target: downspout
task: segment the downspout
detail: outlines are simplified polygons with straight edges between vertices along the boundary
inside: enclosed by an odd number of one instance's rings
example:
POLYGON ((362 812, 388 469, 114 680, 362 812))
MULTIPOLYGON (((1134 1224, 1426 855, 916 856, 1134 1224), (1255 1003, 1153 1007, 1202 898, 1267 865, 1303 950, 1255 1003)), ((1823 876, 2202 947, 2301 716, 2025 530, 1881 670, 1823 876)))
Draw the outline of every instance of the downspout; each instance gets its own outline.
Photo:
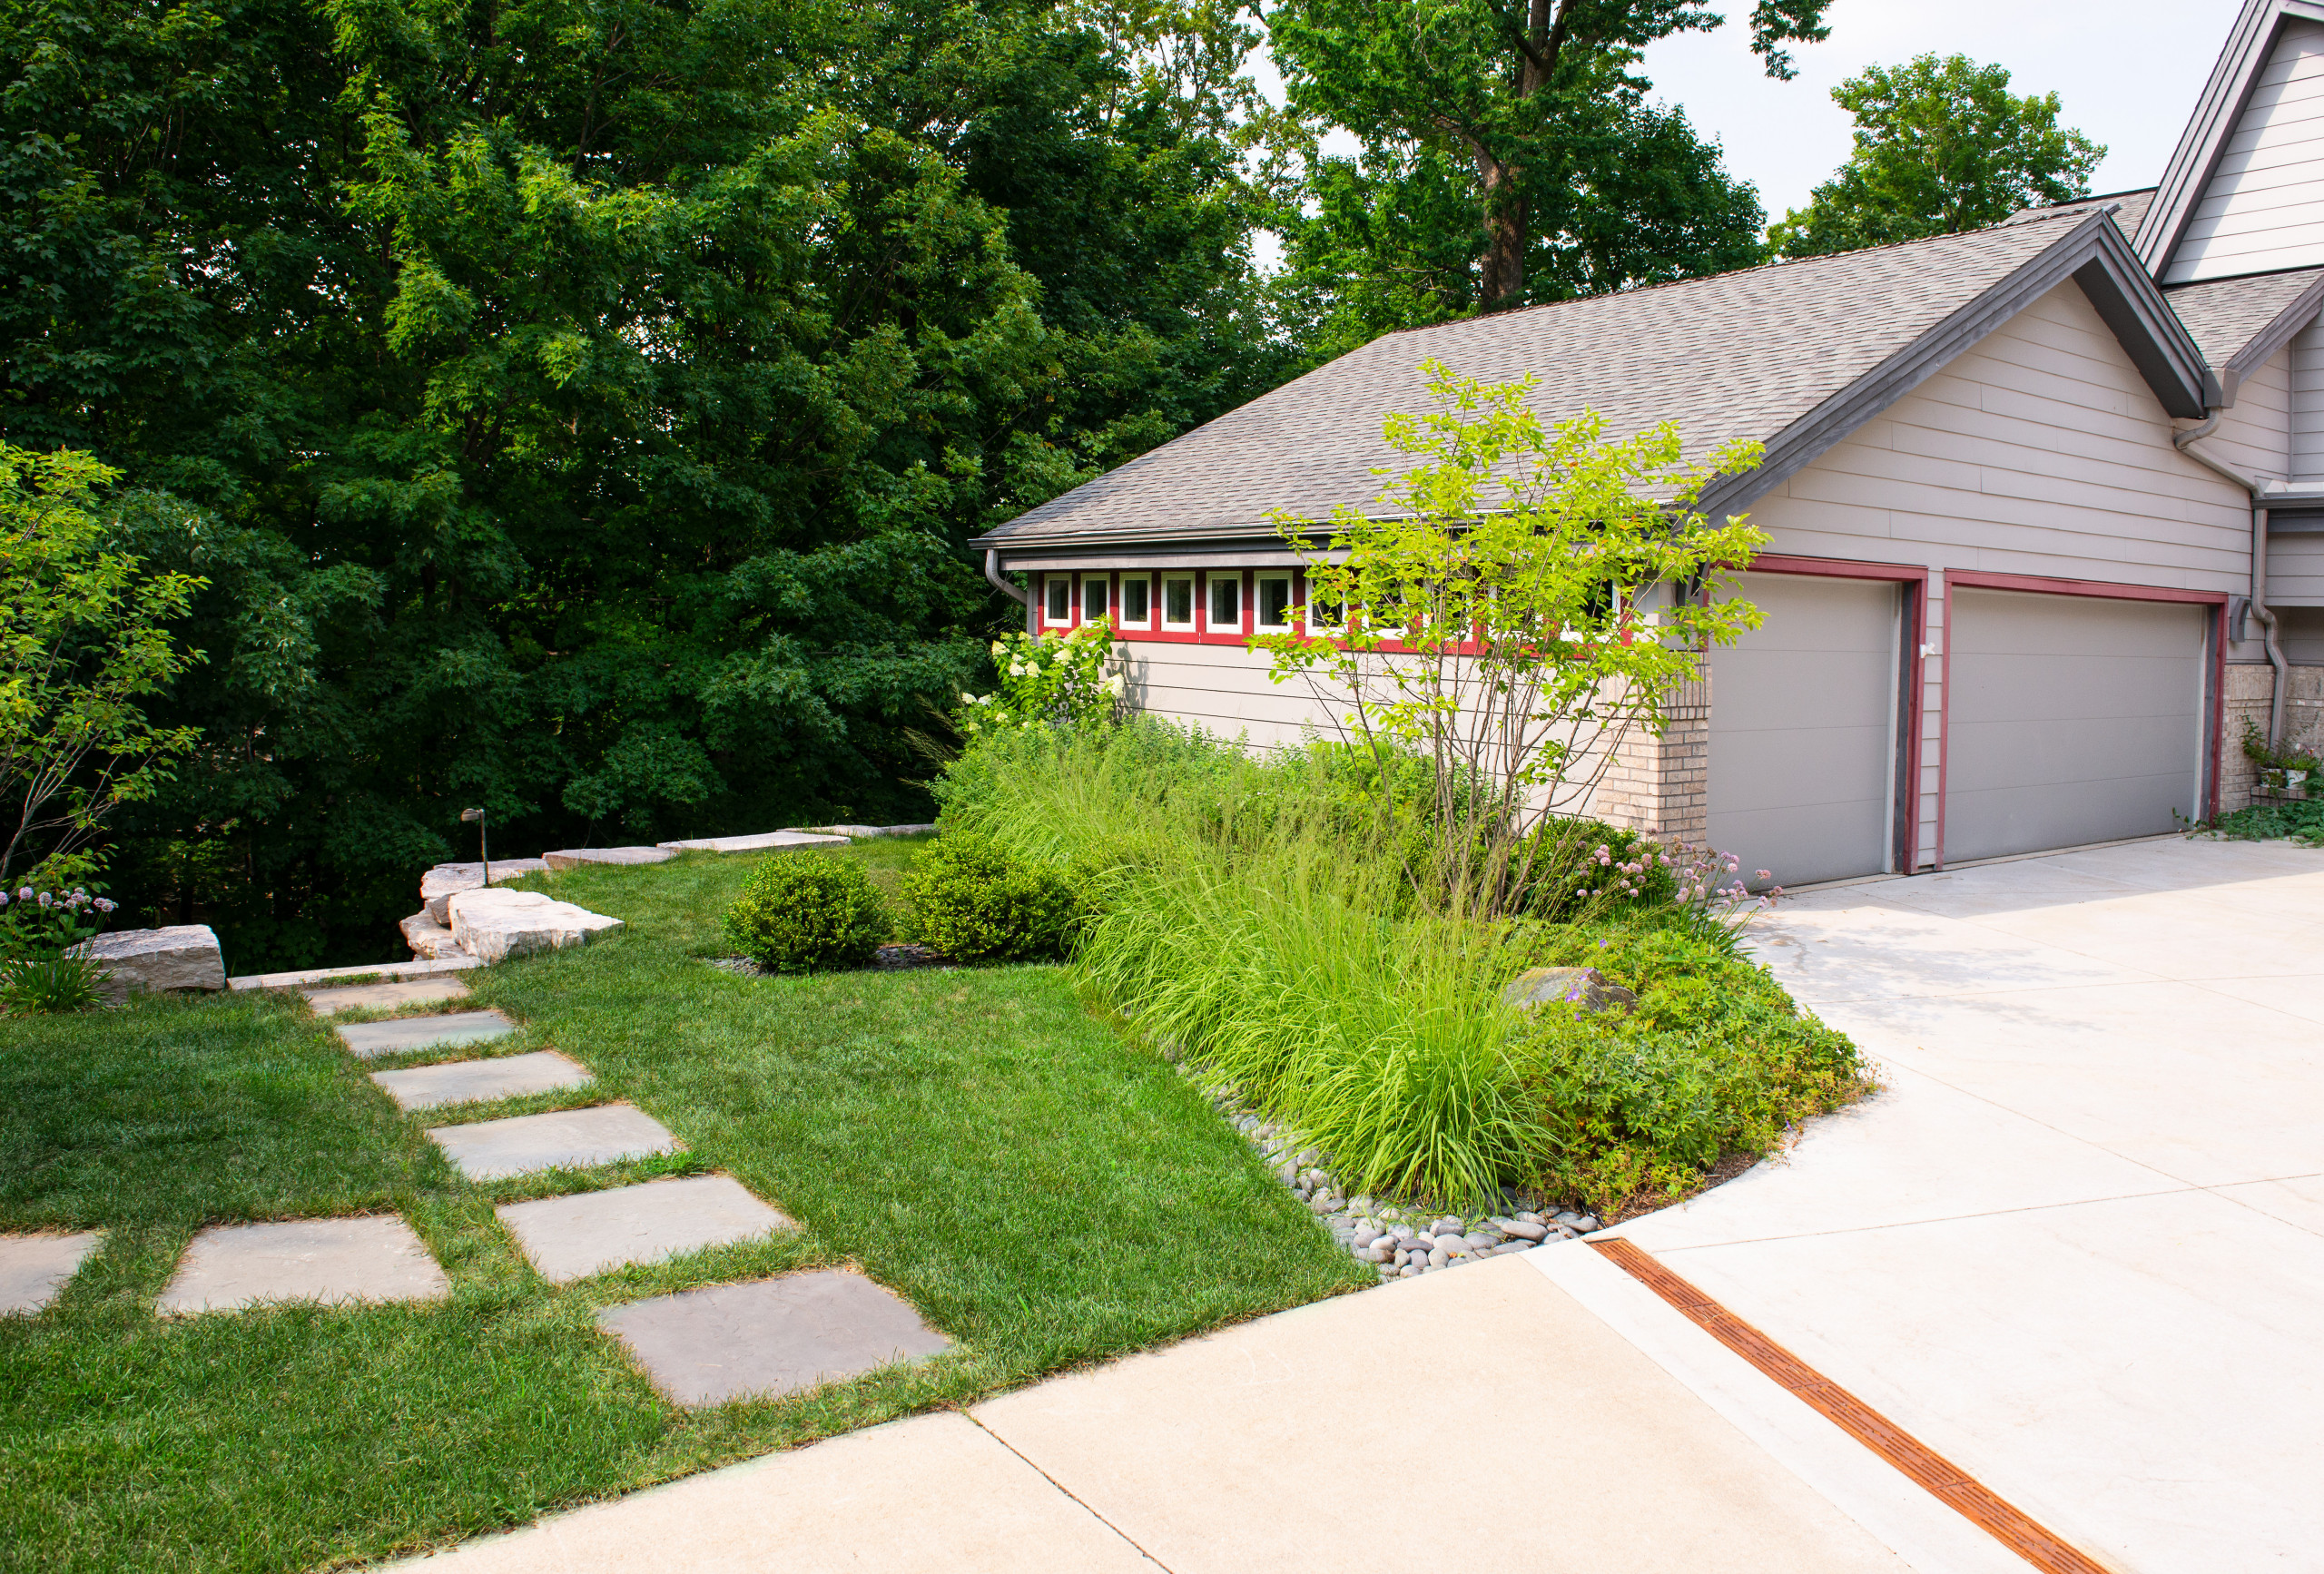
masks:
POLYGON ((1034 632, 1031 626, 1032 610, 1029 593, 1019 588, 1008 581, 998 570, 998 549, 989 548, 985 555, 984 575, 990 584, 1024 606, 1027 614, 1029 633, 1034 632))
POLYGON ((2252 500, 2250 613, 2262 627, 2264 648, 2272 670, 2268 744, 2272 750, 2280 739, 2288 676, 2288 663, 2278 644, 2278 618, 2265 603, 2269 510, 2260 501, 2266 484, 2211 457, 2192 445, 2213 433, 2221 422, 2221 411, 2211 410, 2201 424, 2172 436, 2175 449, 2245 489, 2252 500))

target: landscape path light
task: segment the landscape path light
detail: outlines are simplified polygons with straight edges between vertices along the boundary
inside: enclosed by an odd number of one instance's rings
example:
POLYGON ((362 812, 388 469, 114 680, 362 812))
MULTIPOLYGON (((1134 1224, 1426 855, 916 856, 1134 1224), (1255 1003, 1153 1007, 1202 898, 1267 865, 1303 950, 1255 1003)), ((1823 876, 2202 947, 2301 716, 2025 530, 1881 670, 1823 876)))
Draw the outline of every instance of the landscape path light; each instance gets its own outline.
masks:
POLYGON ((484 888, 488 889, 490 885, 487 812, 483 807, 463 809, 460 814, 461 822, 476 822, 479 829, 479 846, 484 888))

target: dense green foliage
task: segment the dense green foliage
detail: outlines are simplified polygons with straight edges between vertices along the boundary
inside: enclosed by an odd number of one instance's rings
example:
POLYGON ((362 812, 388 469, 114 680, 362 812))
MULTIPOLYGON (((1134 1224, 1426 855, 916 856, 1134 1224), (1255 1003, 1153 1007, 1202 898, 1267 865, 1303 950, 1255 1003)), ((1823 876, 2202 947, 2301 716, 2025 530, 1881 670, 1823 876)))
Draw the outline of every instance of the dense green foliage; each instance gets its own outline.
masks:
POLYGON ((1769 246, 1778 257, 1803 257, 1966 231, 1999 222, 2022 207, 2063 202, 2087 193, 2089 178, 2107 152, 2079 132, 2058 125, 2059 94, 2012 94, 2006 68, 1929 54, 1896 68, 1876 66, 1834 88, 1832 96, 1856 122, 1852 155, 1833 178, 1814 189, 1808 207, 1790 212, 1769 231, 1769 246))
MULTIPOLYGON (((1768 1152, 1797 1120, 1858 1096, 1868 1086, 1853 1046, 1798 1010, 1759 968, 1738 957, 1718 901, 1645 899, 1612 889, 1585 837, 1568 840, 1590 856, 1594 897, 1581 900, 1579 871, 1544 879, 1565 900, 1565 922, 1466 923, 1443 915, 1443 894, 1418 888, 1376 827, 1364 756, 1336 744, 1266 759, 1149 721, 1114 729, 1009 732, 979 743, 937 784, 946 836, 985 836, 1104 895, 1075 952, 1078 969, 1098 994, 1152 1040, 1175 1049, 1325 1151, 1349 1187, 1468 1199, 1512 1182, 1611 1208, 1636 1192, 1681 1190, 1725 1154, 1768 1152), (1587 960, 1640 993, 1635 1011, 1569 1022, 1531 1016, 1502 1003, 1501 988, 1528 966, 1587 960)), ((1410 812, 1424 824, 1428 773, 1413 772, 1410 812)))
POLYGON ((724 917, 724 932, 739 953, 776 972, 807 972, 861 966, 870 961, 891 931, 891 923, 860 862, 805 851, 770 855, 754 869, 724 917))
POLYGON ((215 921, 237 969, 389 954, 416 868, 455 851, 458 810, 484 802, 510 851, 910 810, 920 802, 907 733, 980 677, 999 602, 960 541, 1275 384, 1286 368, 1247 255, 1256 201, 1223 116, 1238 58, 1228 17, 1165 23, 1221 45, 1171 73, 1140 68, 1150 16, 1016 1, 862 7, 813 0, 399 0, 351 8, 304 0, 26 1, 0 16, 0 435, 27 448, 92 451, 126 474, 107 508, 123 546, 211 583, 177 633, 210 657, 155 719, 203 731, 176 783, 119 821, 114 887, 143 920, 215 921))
MULTIPOLYGON (((706 965, 753 860, 696 855, 655 867, 576 869, 542 888, 625 920, 625 930, 586 949, 517 960, 475 976, 478 1000, 523 1025, 484 1054, 559 1048, 587 1061, 596 1084, 563 1094, 400 1115, 293 995, 243 992, 200 1000, 143 999, 103 1016, 0 1021, 0 1230, 103 1228, 105 1245, 42 1316, 0 1318, 0 1569, 54 1574, 288 1574, 401 1552, 932 1407, 957 1407, 1053 1372, 1371 1283, 1180 1075, 1091 1015, 1060 971, 1044 967, 740 978, 706 965), (679 1134, 688 1152, 594 1171, 581 1185, 615 1185, 665 1174, 724 1172, 783 1209, 803 1229, 552 1286, 530 1268, 492 1208, 576 1185, 572 1172, 479 1184, 462 1180, 423 1134, 428 1126, 627 1098, 679 1134), (956 1343, 943 1358, 780 1398, 694 1411, 665 1402, 594 1320, 599 1309, 667 1293, 846 1263, 897 1291, 956 1343), (407 1218, 450 1276, 450 1296, 433 1304, 285 1306, 205 1317, 156 1318, 153 1303, 202 1225, 392 1210, 407 1218)), ((881 841, 836 853, 884 884, 919 855, 915 843, 881 841)))
POLYGON ((13 873, 35 861, 54 871, 95 837, 120 804, 151 799, 172 780, 176 761, 194 748, 196 730, 154 726, 143 707, 202 656, 182 646, 169 630, 205 583, 192 575, 149 572, 140 559, 110 543, 94 509, 95 495, 115 474, 75 451, 35 454, 0 442, 0 889, 13 873))
POLYGON ((2308 798, 2300 800, 2253 805, 2219 816, 2211 829, 2229 840, 2264 840, 2287 837, 2307 845, 2324 847, 2324 798, 2308 798))
POLYGON ((12 1015, 61 1014, 86 1010, 97 1003, 103 969, 91 958, 57 951, 0 959, 0 1006, 12 1015))
POLYGON ((1019 858, 987 838, 963 834, 948 836, 927 849, 901 884, 903 896, 911 905, 915 928, 921 940, 944 956, 961 961, 1041 961, 1059 959, 1068 950, 1084 915, 1082 900, 1063 870, 1019 858))
MULTIPOLYGON (((1644 45, 1666 35, 1719 25, 1717 14, 1659 0, 1544 0, 1515 10, 1491 0, 1415 6, 1398 0, 1285 0, 1267 14, 1271 39, 1294 112, 1310 124, 1350 131, 1363 150, 1354 159, 1324 158, 1305 148, 1315 212, 1287 227, 1294 289, 1304 293, 1305 328, 1318 350, 1345 351, 1385 330, 1487 310, 1561 299, 1747 265, 1756 259, 1762 212, 1751 188, 1734 182, 1679 110, 1649 103, 1649 84, 1636 71, 1644 45)), ((1827 0, 1758 0, 1750 15, 1752 43, 1772 75, 1790 74, 1784 41, 1823 38, 1827 0)))

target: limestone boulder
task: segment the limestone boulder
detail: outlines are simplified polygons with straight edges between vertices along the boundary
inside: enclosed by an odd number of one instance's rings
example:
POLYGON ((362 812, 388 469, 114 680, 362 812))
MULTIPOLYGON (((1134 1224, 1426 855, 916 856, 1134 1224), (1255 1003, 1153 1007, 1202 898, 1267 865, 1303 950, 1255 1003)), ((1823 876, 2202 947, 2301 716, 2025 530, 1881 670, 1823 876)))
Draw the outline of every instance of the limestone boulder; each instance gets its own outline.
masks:
POLYGON ((400 930, 416 958, 432 960, 467 955, 455 941, 450 929, 433 916, 430 909, 424 910, 400 921, 400 930))
POLYGON ((218 938, 208 925, 186 925, 151 930, 121 930, 99 935, 75 949, 107 969, 108 976, 102 988, 113 998, 124 998, 131 990, 220 990, 227 982, 218 938))
POLYGON ((547 868, 556 871, 564 871, 588 864, 620 865, 645 865, 666 861, 675 855, 672 850, 659 847, 640 845, 615 848, 560 850, 545 853, 543 857, 547 868))
MULTIPOLYGON (((452 862, 432 867, 422 878, 421 897, 429 919, 438 926, 448 924, 448 899, 457 891, 484 888, 484 865, 479 862, 452 862)), ((494 860, 490 864, 491 884, 497 885, 545 871, 549 867, 542 859, 494 860)))
POLYGON ((1535 968, 1522 972, 1502 990, 1503 1002, 1522 1009, 1548 1003, 1573 1004, 1590 1012, 1635 1005, 1637 997, 1630 989, 1611 981, 1592 967, 1535 968))
POLYGON ((458 948, 487 965, 534 952, 574 947, 622 927, 622 921, 539 893, 482 889, 454 893, 448 900, 451 935, 458 948))

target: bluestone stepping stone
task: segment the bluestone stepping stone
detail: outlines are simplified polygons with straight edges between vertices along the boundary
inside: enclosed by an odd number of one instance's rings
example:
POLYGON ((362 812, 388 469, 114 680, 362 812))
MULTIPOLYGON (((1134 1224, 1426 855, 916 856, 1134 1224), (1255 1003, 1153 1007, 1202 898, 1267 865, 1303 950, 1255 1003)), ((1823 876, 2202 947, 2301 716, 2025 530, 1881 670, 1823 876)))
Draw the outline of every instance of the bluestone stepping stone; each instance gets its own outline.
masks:
POLYGON ((850 838, 839 835, 824 835, 785 831, 763 833, 669 841, 657 844, 662 849, 673 851, 703 851, 726 853, 789 848, 850 845, 850 838))
POLYGON ((197 1234, 156 1305, 162 1314, 234 1310, 271 1302, 372 1303, 433 1300, 448 1294, 448 1280, 421 1241, 399 1215, 366 1216, 208 1227, 197 1234))
POLYGON ((668 1129, 630 1104, 615 1104, 428 1129, 427 1135, 438 1143, 462 1175, 472 1180, 498 1178, 560 1167, 587 1167, 676 1151, 679 1145, 668 1129))
POLYGON ((103 1232, 0 1235, 0 1315, 38 1312, 53 1301, 87 1257, 94 1252, 103 1240, 103 1232))
POLYGON ((432 1047, 448 1047, 491 1040, 513 1033, 516 1024, 497 1010, 483 1010, 337 1026, 335 1031, 358 1058, 370 1058, 432 1047))
POLYGON ((706 1176, 656 1181, 590 1193, 499 1206, 495 1210, 539 1273, 551 1283, 565 1283, 633 1264, 656 1262, 704 1247, 752 1240, 799 1226, 730 1176, 706 1176))
POLYGON ((455 1062, 371 1074, 371 1078, 406 1111, 457 1103, 501 1098, 586 1085, 593 1079, 588 1068, 553 1050, 498 1058, 455 1062))
POLYGON ((357 1008, 388 1009, 468 997, 470 990, 458 977, 445 976, 437 978, 332 988, 308 988, 299 990, 318 1014, 328 1015, 357 1008))
POLYGON ((607 1309, 597 1313, 598 1325, 622 1341, 658 1390, 676 1403, 703 1407, 745 1396, 773 1397, 862 1374, 894 1362, 922 1359, 949 1348, 950 1340, 926 1324, 909 1303, 862 1275, 840 1271, 821 1271, 672 1294, 607 1309))

